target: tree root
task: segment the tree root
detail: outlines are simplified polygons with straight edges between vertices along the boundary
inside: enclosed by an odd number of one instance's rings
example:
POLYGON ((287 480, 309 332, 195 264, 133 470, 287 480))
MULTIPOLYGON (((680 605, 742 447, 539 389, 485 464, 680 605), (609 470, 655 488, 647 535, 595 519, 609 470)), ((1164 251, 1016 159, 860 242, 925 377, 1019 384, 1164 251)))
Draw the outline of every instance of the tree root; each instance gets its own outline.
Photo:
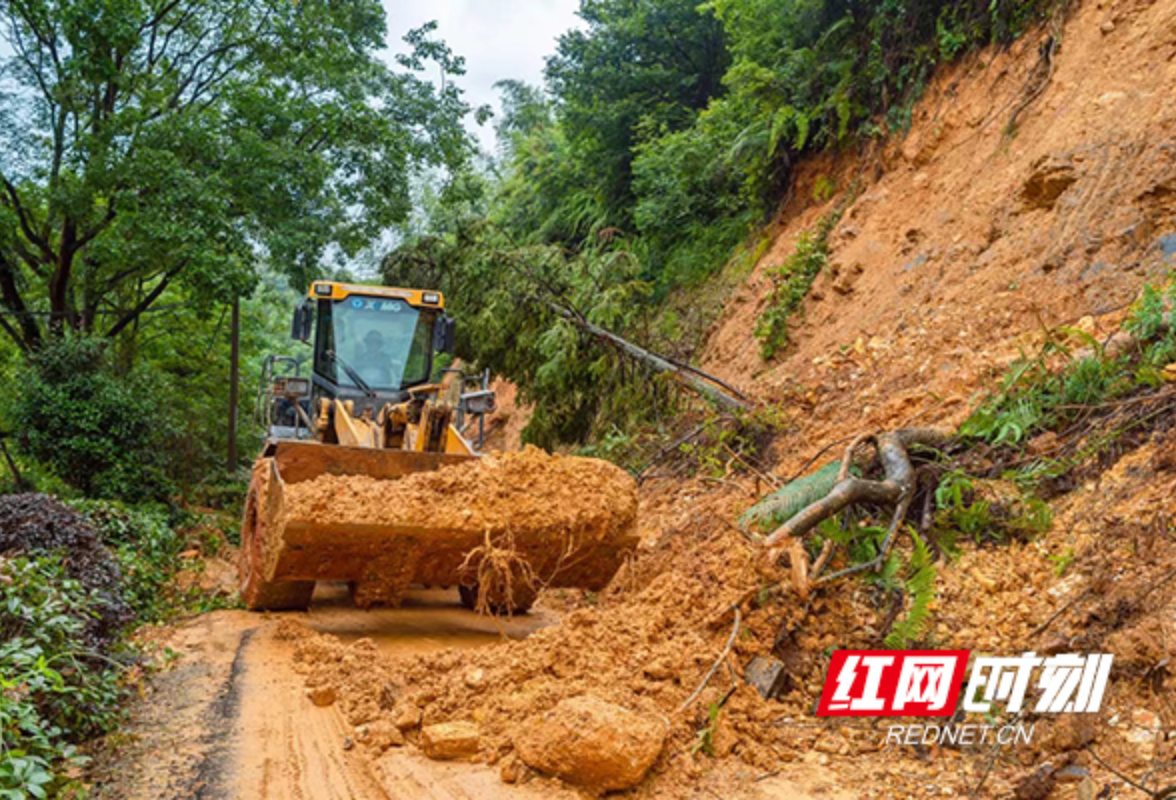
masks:
POLYGON ((516 611, 528 608, 543 585, 530 564, 516 549, 513 534, 508 531, 495 542, 487 530, 483 544, 467 553, 459 569, 463 585, 477 587, 475 610, 479 613, 496 616, 502 613, 509 617, 516 611))
POLYGON ((885 562, 915 494, 917 486, 916 472, 909 455, 909 447, 943 448, 950 440, 950 435, 939 430, 924 428, 909 428, 885 433, 859 435, 850 442, 842 459, 837 481, 826 496, 803 509, 778 527, 764 542, 768 563, 774 566, 786 549, 791 552, 793 587, 802 598, 807 597, 809 585, 829 582, 848 575, 872 569, 879 570, 885 562), (831 558, 834 547, 828 540, 817 559, 809 565, 798 540, 824 520, 857 503, 893 506, 894 512, 879 554, 874 560, 846 568, 822 577, 821 573, 831 558), (873 443, 884 474, 884 480, 871 480, 849 476, 856 449, 867 443, 873 443))

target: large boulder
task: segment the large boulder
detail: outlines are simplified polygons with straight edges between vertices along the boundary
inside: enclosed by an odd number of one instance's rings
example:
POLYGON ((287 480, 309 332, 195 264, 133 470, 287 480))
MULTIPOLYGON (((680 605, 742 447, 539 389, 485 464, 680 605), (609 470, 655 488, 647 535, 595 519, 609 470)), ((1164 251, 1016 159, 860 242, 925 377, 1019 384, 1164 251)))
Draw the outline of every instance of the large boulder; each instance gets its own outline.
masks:
POLYGON ((515 739, 516 751, 527 765, 541 772, 556 776, 569 783, 588 788, 605 791, 626 789, 640 782, 659 756, 665 740, 666 726, 662 720, 636 713, 591 696, 579 696, 562 701, 551 711, 531 719, 515 739))

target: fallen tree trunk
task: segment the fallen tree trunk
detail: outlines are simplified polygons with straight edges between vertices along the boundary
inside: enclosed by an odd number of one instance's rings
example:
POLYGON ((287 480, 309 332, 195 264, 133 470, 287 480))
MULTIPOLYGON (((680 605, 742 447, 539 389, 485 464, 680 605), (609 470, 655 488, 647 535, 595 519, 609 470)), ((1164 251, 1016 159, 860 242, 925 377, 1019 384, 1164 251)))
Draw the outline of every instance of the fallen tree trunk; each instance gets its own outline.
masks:
MULTIPOLYGON (((865 503, 894 506, 894 512, 885 538, 877 556, 873 561, 856 565, 820 579, 819 574, 829 559, 832 549, 828 541, 814 565, 792 565, 793 583, 801 597, 807 595, 809 580, 822 582, 869 569, 879 569, 886 560, 898 529, 904 519, 916 489, 916 474, 907 449, 913 446, 942 447, 950 440, 949 434, 934 429, 912 428, 877 434, 857 436, 847 447, 835 484, 825 496, 813 502, 785 521, 764 542, 769 563, 775 564, 786 549, 820 523, 855 503, 865 503), (884 473, 884 479, 879 481, 853 477, 849 474, 856 448, 868 442, 873 442, 884 473)), ((792 548, 792 559, 804 558, 802 548, 792 548)))
POLYGON ((669 374, 689 389, 729 411, 749 409, 749 404, 745 397, 723 382, 693 367, 673 363, 667 358, 646 350, 599 326, 555 302, 548 301, 548 306, 557 314, 584 332, 601 340, 633 359, 650 367, 658 372, 669 374))

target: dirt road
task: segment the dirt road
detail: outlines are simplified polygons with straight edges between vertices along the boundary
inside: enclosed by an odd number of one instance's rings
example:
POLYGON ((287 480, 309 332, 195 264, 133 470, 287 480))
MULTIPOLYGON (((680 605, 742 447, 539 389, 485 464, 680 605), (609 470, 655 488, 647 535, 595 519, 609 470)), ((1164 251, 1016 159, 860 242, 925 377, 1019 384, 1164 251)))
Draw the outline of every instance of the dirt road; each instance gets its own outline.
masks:
MULTIPOLYGON (((580 795, 546 780, 514 787, 500 782, 497 770, 478 764, 430 761, 411 749, 392 748, 374 762, 350 742, 352 733, 336 707, 317 708, 306 697, 302 677, 293 668, 293 644, 276 636, 278 617, 238 611, 218 611, 198 617, 171 630, 165 642, 177 655, 171 667, 152 678, 143 700, 134 704, 129 722, 111 740, 91 773, 94 797, 124 800, 160 800, 168 798, 238 798, 242 800, 397 800, 401 798, 576 798, 580 795)), ((316 629, 348 641, 368 637, 389 655, 406 655, 443 649, 492 646, 503 635, 518 639, 559 621, 556 614, 541 609, 501 624, 460 608, 454 590, 420 590, 412 592, 401 609, 361 611, 351 606, 343 586, 321 585, 309 613, 298 616, 316 629)), ((834 776, 807 768, 801 781, 796 774, 744 785, 737 794, 747 797, 809 797, 815 783, 825 787, 822 797, 836 797, 834 776)), ((731 776, 716 774, 701 782, 731 797, 731 776)))

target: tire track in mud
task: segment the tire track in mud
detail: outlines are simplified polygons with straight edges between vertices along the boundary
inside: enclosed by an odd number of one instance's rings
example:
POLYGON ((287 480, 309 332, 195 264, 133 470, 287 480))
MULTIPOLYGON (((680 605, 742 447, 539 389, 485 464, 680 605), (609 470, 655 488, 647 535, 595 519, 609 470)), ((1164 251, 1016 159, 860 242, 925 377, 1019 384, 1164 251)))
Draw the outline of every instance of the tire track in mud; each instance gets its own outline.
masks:
POLYGON ((206 747, 189 788, 193 796, 199 800, 219 800, 228 796, 226 784, 226 769, 238 744, 238 736, 235 730, 240 714, 243 677, 246 651, 258 630, 254 628, 242 632, 227 676, 216 699, 208 710, 208 723, 201 742, 206 747))

